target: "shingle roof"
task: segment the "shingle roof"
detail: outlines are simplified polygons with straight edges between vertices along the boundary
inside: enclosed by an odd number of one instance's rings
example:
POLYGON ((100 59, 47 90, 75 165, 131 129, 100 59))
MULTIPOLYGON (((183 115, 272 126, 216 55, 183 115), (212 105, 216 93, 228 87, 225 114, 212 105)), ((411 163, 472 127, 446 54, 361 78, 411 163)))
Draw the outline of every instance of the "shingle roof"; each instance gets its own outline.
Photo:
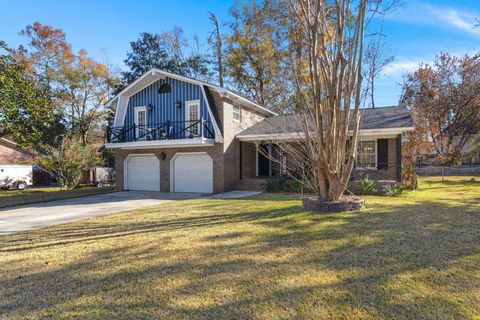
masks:
MULTIPOLYGON (((414 127, 410 111, 404 106, 392 106, 390 107, 370 108, 360 109, 361 115, 361 130, 395 128, 399 128, 414 127)), ((302 131, 300 124, 296 115, 280 115, 263 119, 263 120, 247 128, 238 134, 237 135, 238 137, 254 135, 279 134, 284 134, 300 132, 302 131)))

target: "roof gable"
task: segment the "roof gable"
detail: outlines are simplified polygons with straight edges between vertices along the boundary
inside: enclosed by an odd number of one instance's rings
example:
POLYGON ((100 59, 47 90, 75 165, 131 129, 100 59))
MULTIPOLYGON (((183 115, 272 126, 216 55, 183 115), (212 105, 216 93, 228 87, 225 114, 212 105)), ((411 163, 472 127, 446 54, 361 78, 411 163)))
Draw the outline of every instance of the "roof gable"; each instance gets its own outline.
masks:
POLYGON ((227 97, 235 101, 245 103, 259 112, 266 115, 276 115, 276 113, 265 108, 252 101, 233 92, 225 88, 203 81, 190 78, 154 68, 144 74, 125 88, 113 98, 104 105, 109 106, 116 103, 117 107, 114 123, 117 125, 124 119, 126 108, 124 105, 128 102, 128 98, 134 94, 148 86, 159 79, 163 79, 167 77, 181 81, 192 83, 204 87, 206 87, 217 92, 223 96, 227 97))

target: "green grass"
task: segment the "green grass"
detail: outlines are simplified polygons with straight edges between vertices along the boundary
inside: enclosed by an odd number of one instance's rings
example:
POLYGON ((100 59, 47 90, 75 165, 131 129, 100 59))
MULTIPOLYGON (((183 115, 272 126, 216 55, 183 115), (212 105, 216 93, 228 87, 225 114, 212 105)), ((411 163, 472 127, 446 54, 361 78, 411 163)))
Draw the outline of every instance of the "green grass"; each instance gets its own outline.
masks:
POLYGON ((43 187, 41 188, 29 188, 25 190, 0 190, 0 208, 29 204, 59 200, 106 193, 115 191, 113 187, 101 187, 103 188, 89 187, 81 188, 73 190, 62 190, 58 187, 43 187))
POLYGON ((435 179, 422 180, 421 191, 406 193, 398 197, 366 196, 367 209, 357 212, 324 215, 306 212, 299 201, 290 195, 268 194, 236 200, 196 200, 172 202, 156 207, 106 216, 34 231, 0 237, 0 314, 2 319, 68 318, 73 319, 420 319, 470 319, 480 316, 480 182, 449 178, 444 183, 435 179))

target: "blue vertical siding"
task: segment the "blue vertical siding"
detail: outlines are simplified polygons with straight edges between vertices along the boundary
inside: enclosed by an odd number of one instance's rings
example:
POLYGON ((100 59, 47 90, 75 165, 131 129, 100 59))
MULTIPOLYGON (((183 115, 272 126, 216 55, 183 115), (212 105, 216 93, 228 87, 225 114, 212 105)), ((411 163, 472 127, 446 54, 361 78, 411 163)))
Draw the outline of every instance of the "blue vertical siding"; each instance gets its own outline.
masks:
MULTIPOLYGON (((126 113, 124 125, 129 126, 134 125, 134 111, 135 107, 153 105, 152 111, 147 111, 147 120, 149 126, 167 122, 181 122, 185 121, 185 102, 191 100, 200 100, 200 116, 209 121, 209 128, 213 133, 213 127, 211 123, 211 119, 207 107, 207 103, 204 98, 201 86, 181 81, 167 77, 166 79, 159 80, 148 86, 130 97, 126 113), (165 83, 169 84, 172 89, 170 93, 158 93, 160 86, 165 83), (176 101, 181 101, 182 108, 175 108, 176 101)), ((127 136, 128 141, 133 138, 133 132, 127 136)))

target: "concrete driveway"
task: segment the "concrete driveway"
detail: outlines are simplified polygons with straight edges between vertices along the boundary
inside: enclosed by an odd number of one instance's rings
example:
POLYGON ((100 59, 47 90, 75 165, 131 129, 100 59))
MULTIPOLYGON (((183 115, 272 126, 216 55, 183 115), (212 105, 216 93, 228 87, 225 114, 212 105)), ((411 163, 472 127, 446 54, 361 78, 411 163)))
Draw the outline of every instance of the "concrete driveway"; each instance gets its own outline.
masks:
POLYGON ((99 216, 151 206, 163 204, 169 201, 201 198, 200 194, 165 193, 151 192, 118 192, 99 195, 33 204, 10 208, 0 209, 0 235, 40 228, 93 217, 99 216))

